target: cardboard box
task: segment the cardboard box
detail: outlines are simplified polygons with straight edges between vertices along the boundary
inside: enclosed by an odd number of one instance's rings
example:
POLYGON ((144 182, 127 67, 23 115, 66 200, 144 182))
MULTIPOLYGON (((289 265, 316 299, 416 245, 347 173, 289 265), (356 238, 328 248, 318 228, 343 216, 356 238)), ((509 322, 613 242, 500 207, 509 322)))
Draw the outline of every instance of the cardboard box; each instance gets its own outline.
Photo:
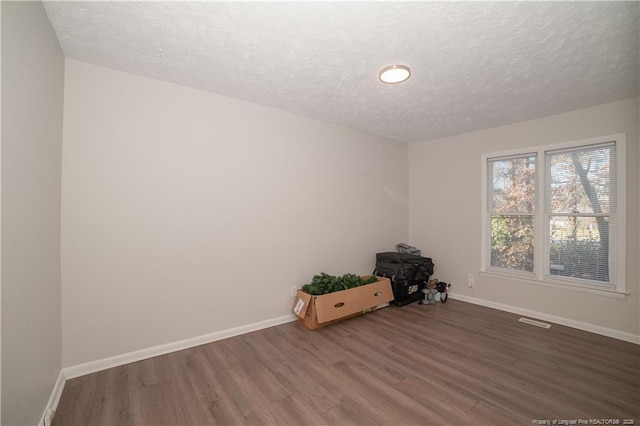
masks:
MULTIPOLYGON (((311 295, 298 289, 292 310, 307 329, 315 329, 349 318, 366 313, 387 306, 394 298, 389 278, 379 277, 377 282, 341 291, 318 296, 311 295)), ((362 278, 367 279, 371 275, 366 275, 362 278)))

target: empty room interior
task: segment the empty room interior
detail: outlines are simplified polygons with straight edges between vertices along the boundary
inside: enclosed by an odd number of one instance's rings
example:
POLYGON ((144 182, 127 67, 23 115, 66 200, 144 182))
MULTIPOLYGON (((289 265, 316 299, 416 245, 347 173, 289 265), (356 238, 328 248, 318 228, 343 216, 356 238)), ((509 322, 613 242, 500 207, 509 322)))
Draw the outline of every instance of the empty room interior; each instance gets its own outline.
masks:
POLYGON ((1 31, 0 422, 3 426, 128 425, 451 425, 640 424, 640 2, 479 2, 1 1, 1 31))

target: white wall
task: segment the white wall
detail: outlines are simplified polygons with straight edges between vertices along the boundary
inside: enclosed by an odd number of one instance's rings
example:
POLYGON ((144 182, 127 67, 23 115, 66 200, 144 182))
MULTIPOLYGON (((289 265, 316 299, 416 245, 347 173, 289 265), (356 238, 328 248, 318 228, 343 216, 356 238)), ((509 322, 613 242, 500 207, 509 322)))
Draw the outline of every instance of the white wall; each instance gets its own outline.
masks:
POLYGON ((63 366, 68 366, 285 315, 291 310, 290 287, 308 282, 315 273, 371 273, 377 251, 392 250, 397 242, 408 238, 408 181, 406 144, 250 103, 66 59, 62 213, 63 329, 63 366))
POLYGON ((453 283, 451 291, 467 296, 582 322, 638 336, 640 332, 639 307, 639 233, 638 98, 626 100, 506 126, 410 145, 409 210, 409 237, 411 244, 422 248, 424 253, 434 259, 436 278, 453 283), (623 300, 495 278, 479 274, 481 240, 481 154, 530 146, 543 145, 607 135, 626 132, 627 140, 627 288, 630 294, 623 300), (475 288, 467 288, 467 276, 471 272, 475 278, 475 288))
POLYGON ((2 199, 1 265, 2 399, 2 425, 33 425, 37 423, 44 410, 61 368, 60 201, 64 58, 41 2, 2 2, 2 97, 1 195, 2 199))
MULTIPOLYGON (((2 205, 1 184, 2 156, 2 102, 0 101, 0 328, 1 330, 1 324, 2 312, 1 308, 2 302, 2 261, 1 263, 2 254, 1 250, 2 246, 1 241, 2 217, 1 213, 2 205)), ((2 41, 2 6, 0 2, 0 100, 2 100, 2 86, 1 82, 2 78, 2 47, 1 49, 2 41)), ((2 423, 2 394, 1 390, 2 376, 2 356, 1 358, 2 350, 2 334, 0 330, 0 424, 2 423)))

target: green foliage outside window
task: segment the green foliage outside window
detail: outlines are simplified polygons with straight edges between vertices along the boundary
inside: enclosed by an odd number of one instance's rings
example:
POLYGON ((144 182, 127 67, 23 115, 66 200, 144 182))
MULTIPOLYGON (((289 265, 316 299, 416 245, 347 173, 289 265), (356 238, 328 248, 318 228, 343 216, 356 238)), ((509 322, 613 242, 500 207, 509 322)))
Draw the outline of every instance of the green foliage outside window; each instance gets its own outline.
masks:
POLYGON ((534 252, 534 236, 533 217, 529 216, 493 216, 491 227, 491 265, 493 266, 529 272, 533 272, 534 252))

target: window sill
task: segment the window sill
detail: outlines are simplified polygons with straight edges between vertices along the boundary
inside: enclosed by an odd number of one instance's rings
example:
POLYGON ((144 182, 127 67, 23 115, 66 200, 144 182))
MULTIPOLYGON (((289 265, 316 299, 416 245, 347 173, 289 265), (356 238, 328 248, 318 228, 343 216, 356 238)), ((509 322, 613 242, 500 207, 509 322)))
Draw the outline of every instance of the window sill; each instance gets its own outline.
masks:
POLYGON ((576 284, 569 284, 559 281, 545 280, 541 280, 517 274, 512 274, 481 270, 479 273, 482 276, 520 282, 521 283, 566 290, 598 295, 601 296, 619 299, 625 299, 629 292, 621 292, 615 289, 602 289, 578 285, 576 284))

